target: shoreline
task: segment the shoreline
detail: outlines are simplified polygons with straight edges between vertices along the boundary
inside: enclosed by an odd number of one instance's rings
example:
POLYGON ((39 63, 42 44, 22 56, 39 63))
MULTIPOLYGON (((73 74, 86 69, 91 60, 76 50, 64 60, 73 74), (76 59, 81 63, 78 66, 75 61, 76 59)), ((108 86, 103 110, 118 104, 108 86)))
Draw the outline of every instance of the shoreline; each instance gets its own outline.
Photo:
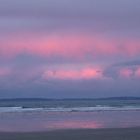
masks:
POLYGON ((43 132, 0 132, 0 140, 94 140, 92 139, 97 140, 140 140, 140 127, 136 127, 138 128, 112 128, 94 129, 72 129, 62 130, 58 130, 43 132))

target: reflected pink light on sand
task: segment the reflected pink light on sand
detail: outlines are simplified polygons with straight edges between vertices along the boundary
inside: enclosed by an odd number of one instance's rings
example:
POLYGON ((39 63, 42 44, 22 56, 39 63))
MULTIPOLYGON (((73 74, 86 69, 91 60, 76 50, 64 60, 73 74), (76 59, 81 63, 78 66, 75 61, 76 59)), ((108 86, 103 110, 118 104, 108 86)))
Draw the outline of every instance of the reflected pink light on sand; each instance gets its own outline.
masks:
POLYGON ((100 123, 95 121, 84 121, 68 120, 69 121, 63 120, 65 121, 56 121, 52 122, 46 121, 47 122, 43 121, 45 122, 39 121, 37 122, 31 121, 27 123, 26 121, 19 122, 21 121, 15 123, 15 124, 14 126, 14 122, 13 122, 9 124, 1 124, 0 128, 0 132, 22 132, 39 131, 46 131, 60 129, 90 129, 103 128, 103 124, 100 123))
POLYGON ((22 113, 4 114, 0 114, 0 131, 3 132, 25 132, 42 131, 46 131, 64 129, 88 129, 107 128, 120 128, 135 127, 140 126, 140 112, 138 111, 118 111, 120 112, 112 111, 108 111, 106 112, 68 112, 70 113, 56 112, 51 113, 47 112, 29 113, 26 112, 22 113))
POLYGON ((99 128, 103 128, 103 124, 93 121, 84 121, 86 122, 82 121, 78 121, 74 120, 73 121, 69 121, 59 122, 51 123, 51 125, 47 125, 46 127, 50 129, 92 129, 99 128))

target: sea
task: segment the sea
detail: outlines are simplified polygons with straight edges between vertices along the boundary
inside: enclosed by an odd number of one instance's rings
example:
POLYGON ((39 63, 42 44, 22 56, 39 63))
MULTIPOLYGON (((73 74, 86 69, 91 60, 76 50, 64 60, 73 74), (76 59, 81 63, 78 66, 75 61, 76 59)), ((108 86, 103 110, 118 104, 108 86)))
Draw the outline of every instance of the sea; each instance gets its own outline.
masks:
POLYGON ((90 129, 113 128, 123 128, 136 127, 140 127, 140 98, 132 98, 121 97, 117 98, 111 98, 89 99, 0 99, 0 132, 25 132, 44 131, 48 131, 66 129, 90 129))

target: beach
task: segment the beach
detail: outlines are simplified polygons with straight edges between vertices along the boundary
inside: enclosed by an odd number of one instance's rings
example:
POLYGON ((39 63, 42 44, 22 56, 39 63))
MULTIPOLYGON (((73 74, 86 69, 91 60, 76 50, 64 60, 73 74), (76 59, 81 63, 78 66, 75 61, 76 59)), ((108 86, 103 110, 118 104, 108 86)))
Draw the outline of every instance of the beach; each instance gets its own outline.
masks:
POLYGON ((0 140, 139 140, 140 138, 140 128, 114 128, 110 129, 84 129, 66 130, 62 130, 46 132, 38 132, 18 133, 19 132, 11 133, 6 132, 4 133, 0 132, 0 140))
POLYGON ((1 107, 0 108, 0 140, 140 140, 140 100, 122 100, 73 100, 67 101, 69 100, 41 101, 32 100, 26 101, 27 100, 21 101, 17 100, 15 101, 5 101, 0 103, 1 107))
POLYGON ((140 17, 140 0, 47 0, 0 0, 0 140, 140 140, 140 17))

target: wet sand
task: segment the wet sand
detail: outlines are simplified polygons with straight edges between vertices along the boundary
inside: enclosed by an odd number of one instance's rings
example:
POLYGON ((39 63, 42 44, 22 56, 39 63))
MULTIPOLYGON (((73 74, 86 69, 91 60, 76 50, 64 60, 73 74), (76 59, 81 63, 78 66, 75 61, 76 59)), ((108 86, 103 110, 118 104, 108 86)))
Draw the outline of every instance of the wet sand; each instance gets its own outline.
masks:
POLYGON ((140 140, 140 128, 118 128, 114 129, 86 129, 68 130, 62 130, 46 132, 39 132, 21 133, 17 133, 19 132, 13 133, 6 133, 1 132, 0 135, 0 140, 140 140))

